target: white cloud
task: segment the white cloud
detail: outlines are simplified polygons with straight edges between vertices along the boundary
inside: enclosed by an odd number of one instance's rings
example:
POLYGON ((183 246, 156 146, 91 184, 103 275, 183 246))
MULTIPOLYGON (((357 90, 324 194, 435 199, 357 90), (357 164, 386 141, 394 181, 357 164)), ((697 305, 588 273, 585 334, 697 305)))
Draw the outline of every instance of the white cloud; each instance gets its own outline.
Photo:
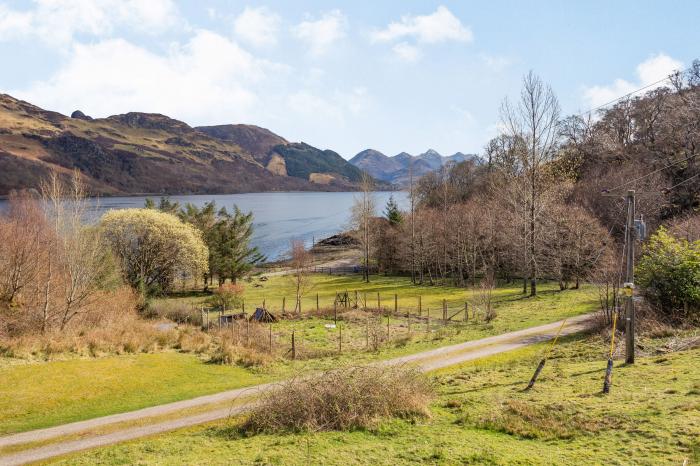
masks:
POLYGON ((295 113, 303 117, 311 127, 320 128, 336 125, 344 126, 348 118, 361 116, 370 105, 371 100, 367 89, 363 87, 356 87, 348 91, 335 91, 329 97, 319 95, 310 90, 302 90, 289 95, 286 102, 290 112, 295 113))
POLYGON ((117 26, 124 26, 147 33, 159 33, 179 22, 178 10, 171 0, 35 0, 32 8, 25 10, 15 10, 0 5, 0 40, 13 40, 37 37, 49 45, 64 46, 70 43, 76 34, 84 34, 100 37, 109 36, 117 26))
POLYGON ((483 63, 490 69, 496 72, 500 72, 512 64, 511 60, 506 57, 486 54, 482 54, 480 57, 483 63))
POLYGON ((31 83, 26 89, 10 90, 11 94, 41 106, 67 113, 75 109, 80 109, 93 116, 99 117, 131 111, 159 112, 195 124, 249 121, 259 102, 259 95, 255 90, 267 77, 288 73, 284 66, 257 59, 226 37, 207 31, 196 31, 186 44, 173 44, 166 54, 158 55, 122 39, 110 39, 92 44, 77 44, 71 48, 69 58, 48 80, 31 83))
POLYGON ((246 42, 258 47, 275 45, 277 42, 277 35, 281 19, 277 14, 265 7, 254 8, 246 7, 242 13, 234 19, 234 31, 236 35, 246 42))
POLYGON ((400 42, 395 45, 392 49, 395 53, 397 57, 404 61, 409 62, 416 62, 421 58, 422 54, 419 48, 413 45, 409 44, 405 42, 400 42))
MULTIPOLYGON (((586 104, 591 107, 596 107, 607 103, 634 91, 642 87, 649 86, 669 76, 675 71, 683 69, 683 63, 668 56, 662 53, 650 57, 636 67, 637 80, 633 82, 618 78, 608 85, 586 87, 583 92, 583 98, 586 104)), ((665 86, 666 83, 662 82, 649 88, 665 86)))
POLYGON ((312 55, 319 56, 327 52, 333 44, 344 37, 347 21, 344 15, 338 9, 324 14, 318 20, 308 19, 295 26, 292 30, 293 34, 299 39, 307 44, 312 55))
POLYGON ((374 41, 381 42, 387 42, 408 37, 414 38, 421 43, 437 43, 449 41, 470 42, 474 39, 470 29, 462 25, 461 21, 444 6, 440 6, 432 14, 420 16, 403 16, 399 22, 392 22, 385 29, 373 32, 371 36, 374 41))

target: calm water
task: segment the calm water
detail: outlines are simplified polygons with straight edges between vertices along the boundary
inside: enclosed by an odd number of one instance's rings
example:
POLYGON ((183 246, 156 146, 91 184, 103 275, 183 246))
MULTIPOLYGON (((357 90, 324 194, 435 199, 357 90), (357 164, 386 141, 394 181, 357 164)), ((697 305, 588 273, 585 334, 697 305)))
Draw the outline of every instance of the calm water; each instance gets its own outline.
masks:
MULTIPOLYGON (((318 240, 344 230, 348 226, 351 206, 357 193, 349 192, 277 192, 273 193, 257 193, 222 195, 200 195, 170 196, 171 200, 184 204, 188 202, 201 207, 208 201, 215 201, 218 208, 225 207, 230 210, 236 205, 244 212, 252 211, 254 216, 254 236, 252 242, 271 260, 279 258, 289 247, 290 239, 301 239, 310 246, 314 238, 318 240)), ((93 215, 97 217, 107 210, 143 207, 146 197, 107 197, 93 200, 93 215)), ((378 211, 382 211, 389 198, 392 194, 401 208, 407 208, 408 203, 407 194, 403 192, 377 192, 375 195, 378 211)), ((151 196, 157 203, 159 198, 151 196)))

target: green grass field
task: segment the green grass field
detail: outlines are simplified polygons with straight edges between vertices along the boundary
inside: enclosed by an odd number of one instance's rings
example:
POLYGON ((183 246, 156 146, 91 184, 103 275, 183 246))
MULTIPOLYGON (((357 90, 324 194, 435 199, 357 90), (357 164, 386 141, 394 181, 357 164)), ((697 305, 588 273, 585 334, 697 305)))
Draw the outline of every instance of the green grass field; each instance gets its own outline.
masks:
MULTIPOLYGON (((363 352, 367 350, 368 325, 388 335, 390 339, 400 341, 400 345, 388 344, 381 350, 388 355, 405 353, 458 341, 466 341, 538 325, 595 310, 597 305, 596 293, 593 287, 585 286, 578 290, 559 291, 558 285, 551 283, 540 283, 539 296, 532 298, 522 295, 520 284, 503 284, 493 291, 493 304, 499 316, 491 322, 485 322, 483 308, 480 304, 478 290, 448 286, 415 286, 405 277, 373 276, 370 283, 365 283, 356 275, 334 276, 317 274, 313 276, 313 285, 302 301, 302 314, 315 314, 317 295, 320 309, 326 310, 325 317, 319 317, 283 320, 272 326, 273 344, 276 352, 284 354, 291 348, 291 335, 294 330, 297 344, 305 352, 328 354, 338 350, 339 329, 329 329, 337 292, 347 292, 354 304, 355 290, 360 301, 359 308, 378 309, 377 303, 383 311, 368 319, 365 314, 357 315, 341 306, 337 308, 339 323, 343 328, 342 347, 347 351, 363 352), (441 322, 443 299, 447 302, 449 315, 457 314, 447 327, 441 322), (463 322, 465 302, 469 310, 469 321, 463 322), (387 324, 386 314, 392 314, 389 318, 389 332, 384 331, 387 324), (406 317, 407 312, 411 314, 410 324, 406 317), (396 304, 399 313, 393 313, 396 304)), ((267 309, 278 315, 282 308, 282 298, 286 297, 285 310, 291 313, 294 300, 293 282, 289 277, 277 276, 265 281, 256 280, 245 285, 245 300, 247 313, 264 302, 267 309)), ((207 299, 202 297, 168 298, 172 301, 188 302, 195 306, 201 306, 207 299)), ((231 330, 235 338, 240 338, 241 329, 231 330)), ((210 321, 216 322, 218 313, 210 313, 210 321)))
MULTIPOLYGON (((285 321, 272 325, 277 356, 267 366, 255 368, 234 367, 206 363, 206 358, 172 351, 163 353, 114 356, 95 359, 78 359, 20 364, 0 363, 0 433, 18 432, 131 410, 282 378, 301 371, 323 369, 350 362, 359 363, 392 357, 532 326, 591 311, 596 308, 595 291, 592 287, 560 292, 552 285, 543 284, 538 298, 523 298, 518 286, 502 287, 494 292, 498 317, 488 324, 479 319, 449 325, 449 331, 442 330, 440 323, 433 323, 429 334, 421 321, 415 320, 409 337, 405 319, 391 317, 391 342, 382 346, 379 351, 368 351, 365 346, 365 322, 342 321, 344 339, 342 355, 336 352, 338 329, 328 329, 329 318, 315 318, 285 321), (327 350, 320 358, 291 361, 283 356, 292 330, 296 330, 301 352, 310 349, 327 350)), ((469 300, 473 294, 470 290, 448 287, 413 287, 406 278, 381 277, 364 286, 356 276, 339 277, 317 276, 316 290, 325 296, 334 296, 335 289, 381 289, 383 294, 401 293, 407 301, 421 293, 426 307, 440 304, 442 299, 469 300)), ((245 298, 254 300, 263 296, 280 297, 289 291, 290 282, 282 276, 270 279, 262 288, 248 287, 245 298)), ((379 316, 383 332, 385 320, 379 316)))
POLYGON ((522 391, 547 343, 446 369, 434 374, 439 398, 431 406, 432 416, 419 422, 389 420, 373 431, 335 432, 245 436, 237 431, 237 420, 196 427, 64 458, 60 464, 259 464, 286 465, 330 464, 377 465, 418 464, 616 464, 623 465, 700 464, 700 372, 697 367, 700 349, 640 357, 634 366, 626 366, 618 360, 614 371, 612 392, 608 396, 601 395, 607 343, 599 336, 570 337, 559 343, 534 389, 528 393, 522 391))
POLYGON ((205 364, 194 355, 167 352, 155 354, 146 354, 16 365, 0 367, 0 434, 23 431, 76 421, 155 405, 264 382, 269 377, 240 367, 209 364, 205 364))

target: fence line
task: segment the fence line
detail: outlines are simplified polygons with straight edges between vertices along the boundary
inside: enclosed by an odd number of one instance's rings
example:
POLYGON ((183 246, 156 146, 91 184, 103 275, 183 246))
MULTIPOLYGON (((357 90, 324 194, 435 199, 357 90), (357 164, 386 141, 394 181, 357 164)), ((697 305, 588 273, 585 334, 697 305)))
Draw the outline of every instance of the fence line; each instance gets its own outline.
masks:
MULTIPOLYGON (((304 298, 305 304, 288 309, 286 296, 273 299, 261 298, 259 305, 243 302, 237 310, 217 310, 201 308, 201 323, 204 330, 218 331, 220 335, 237 345, 253 349, 258 352, 293 359, 310 358, 348 351, 376 351, 382 346, 414 336, 432 338, 435 332, 443 332, 470 323, 475 324, 478 307, 465 300, 459 301, 442 299, 437 306, 434 299, 426 303, 420 295, 401 296, 397 293, 368 292, 356 290, 344 290, 330 296, 314 293, 304 298), (251 319, 257 308, 263 306, 273 317, 282 319, 287 323, 310 316, 325 319, 330 323, 324 325, 327 331, 321 339, 306 337, 307 328, 299 328, 295 325, 281 325, 277 322, 257 322, 251 319), (351 311, 359 311, 367 313, 364 317, 351 311)), ((317 328, 312 332, 323 331, 322 327, 317 328)), ((292 302, 297 302, 296 297, 292 297, 292 302)))

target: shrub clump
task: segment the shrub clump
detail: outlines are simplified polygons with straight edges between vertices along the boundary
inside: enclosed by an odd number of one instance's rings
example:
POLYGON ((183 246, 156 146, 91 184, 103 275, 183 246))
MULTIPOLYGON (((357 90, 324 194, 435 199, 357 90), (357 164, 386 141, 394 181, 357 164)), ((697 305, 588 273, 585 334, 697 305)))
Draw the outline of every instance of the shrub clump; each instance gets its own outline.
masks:
POLYGON ((412 418, 429 416, 428 404, 433 397, 433 387, 431 381, 417 370, 399 366, 359 366, 335 369, 314 376, 293 379, 264 394, 242 427, 245 432, 258 433, 343 430, 374 428, 380 420, 390 417, 412 418))
POLYGON ((685 239, 678 239, 671 235, 662 226, 656 234, 652 236, 646 246, 638 267, 638 282, 642 287, 645 295, 651 303, 668 315, 675 315, 679 314, 689 317, 693 314, 700 312, 700 240, 691 242, 685 239))

